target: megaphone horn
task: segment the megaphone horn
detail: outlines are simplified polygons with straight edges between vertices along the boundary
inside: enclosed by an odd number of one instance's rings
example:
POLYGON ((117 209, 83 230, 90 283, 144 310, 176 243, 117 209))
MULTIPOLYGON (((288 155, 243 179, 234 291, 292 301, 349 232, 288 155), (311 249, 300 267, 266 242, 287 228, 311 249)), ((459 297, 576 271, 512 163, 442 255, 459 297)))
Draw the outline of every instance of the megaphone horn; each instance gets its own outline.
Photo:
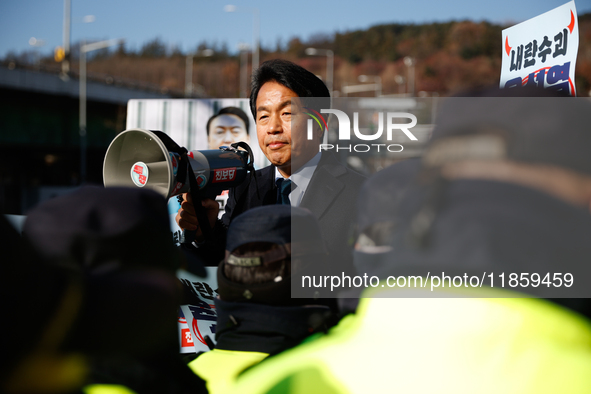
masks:
POLYGON ((206 198, 214 198, 223 191, 240 184, 245 178, 251 166, 252 158, 249 164, 249 152, 232 148, 223 147, 218 150, 189 151, 185 157, 180 154, 181 148, 162 132, 139 129, 129 129, 118 134, 108 147, 103 166, 103 177, 105 186, 144 187, 155 190, 167 198, 189 191, 189 176, 193 176, 200 190, 206 198), (189 161, 194 174, 189 174, 181 167, 186 167, 187 163, 183 163, 184 157, 189 161))

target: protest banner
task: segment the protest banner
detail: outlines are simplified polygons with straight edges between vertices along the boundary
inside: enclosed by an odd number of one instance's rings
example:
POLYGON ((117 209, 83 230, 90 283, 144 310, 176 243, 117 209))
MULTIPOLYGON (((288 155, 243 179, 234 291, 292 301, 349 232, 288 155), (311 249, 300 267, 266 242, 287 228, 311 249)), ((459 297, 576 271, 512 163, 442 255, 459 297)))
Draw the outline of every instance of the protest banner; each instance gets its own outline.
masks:
POLYGON ((500 88, 512 88, 526 86, 533 86, 546 88, 567 93, 572 96, 576 96, 575 81, 575 70, 579 41, 578 22, 576 9, 574 0, 538 16, 506 29, 502 33, 502 65, 500 83, 500 88))
POLYGON ((213 342, 215 341, 216 323, 217 315, 214 303, 214 299, 217 295, 217 284, 216 275, 217 267, 206 267, 207 274, 207 278, 202 278, 181 270, 177 275, 185 288, 190 290, 193 295, 195 300, 200 300, 190 305, 182 305, 178 323, 179 327, 180 353, 198 353, 210 350, 205 340, 208 336, 213 342))

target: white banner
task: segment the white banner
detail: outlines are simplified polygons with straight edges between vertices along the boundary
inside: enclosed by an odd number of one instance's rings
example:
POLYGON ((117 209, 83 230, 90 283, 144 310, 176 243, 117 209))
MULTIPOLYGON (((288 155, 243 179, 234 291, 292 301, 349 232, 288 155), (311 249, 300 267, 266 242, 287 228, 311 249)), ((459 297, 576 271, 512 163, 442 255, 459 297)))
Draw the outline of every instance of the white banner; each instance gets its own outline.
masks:
POLYGON ((565 92, 576 97, 575 82, 575 70, 579 41, 578 22, 576 9, 574 0, 570 2, 529 20, 506 29, 502 33, 502 65, 500 83, 500 88, 508 88, 524 86, 536 86, 565 92))
POLYGON ((208 336, 215 344, 215 335, 217 314, 214 303, 214 300, 217 295, 217 267, 206 267, 207 273, 206 279, 193 275, 185 271, 180 271, 177 275, 185 287, 190 289, 194 296, 199 300, 198 304, 186 305, 181 305, 182 316, 179 316, 179 329, 180 349, 181 353, 204 352, 209 350, 204 337, 208 336))

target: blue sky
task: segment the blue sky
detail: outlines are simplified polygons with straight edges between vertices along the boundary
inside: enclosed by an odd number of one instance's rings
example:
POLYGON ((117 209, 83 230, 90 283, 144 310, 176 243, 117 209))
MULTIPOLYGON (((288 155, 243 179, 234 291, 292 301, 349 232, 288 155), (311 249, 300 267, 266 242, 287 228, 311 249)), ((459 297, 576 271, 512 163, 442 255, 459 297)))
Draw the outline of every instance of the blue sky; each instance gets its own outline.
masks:
MULTIPOLYGON (((308 38, 317 33, 329 34, 364 28, 383 23, 419 23, 458 20, 488 21, 510 25, 529 19, 568 2, 564 0, 424 0, 388 1, 366 0, 313 1, 305 0, 296 1, 193 0, 72 0, 71 43, 85 40, 125 39, 127 48, 138 49, 145 43, 157 37, 167 44, 178 47, 184 52, 195 49, 198 43, 204 41, 226 43, 232 53, 242 41, 251 45, 253 34, 253 18, 251 8, 258 8, 260 15, 260 34, 262 45, 275 47, 279 39, 285 44, 292 37, 308 38), (223 7, 231 3, 244 12, 226 13, 223 7), (95 15, 95 22, 83 23, 83 17, 87 15, 95 15)), ((28 42, 32 36, 44 41, 45 45, 38 49, 44 54, 52 53, 54 48, 63 43, 63 0, 0 0, 0 59, 10 50, 19 52, 32 49, 28 42)), ((591 0, 575 0, 578 14, 591 12, 591 0)))

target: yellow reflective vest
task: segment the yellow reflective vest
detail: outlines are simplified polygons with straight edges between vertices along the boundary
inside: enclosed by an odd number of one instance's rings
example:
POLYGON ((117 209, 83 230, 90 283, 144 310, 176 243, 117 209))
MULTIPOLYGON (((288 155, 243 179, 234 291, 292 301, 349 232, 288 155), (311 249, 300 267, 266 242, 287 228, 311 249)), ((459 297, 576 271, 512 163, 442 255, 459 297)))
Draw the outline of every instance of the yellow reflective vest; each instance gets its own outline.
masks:
POLYGON ((246 369, 258 363, 267 357, 268 353, 241 351, 235 351, 216 349, 210 351, 202 354, 189 363, 189 367, 206 382, 209 393, 214 394, 223 392, 231 386, 240 374, 246 369))
MULTIPOLYGON (((356 314, 347 316, 325 336, 287 351, 244 373, 227 392, 242 393, 492 393, 547 394, 564 393, 591 393, 591 323, 586 318, 550 302, 541 299, 521 298, 362 298, 356 314)), ((486 296, 510 297, 516 294, 495 293, 486 296)))

